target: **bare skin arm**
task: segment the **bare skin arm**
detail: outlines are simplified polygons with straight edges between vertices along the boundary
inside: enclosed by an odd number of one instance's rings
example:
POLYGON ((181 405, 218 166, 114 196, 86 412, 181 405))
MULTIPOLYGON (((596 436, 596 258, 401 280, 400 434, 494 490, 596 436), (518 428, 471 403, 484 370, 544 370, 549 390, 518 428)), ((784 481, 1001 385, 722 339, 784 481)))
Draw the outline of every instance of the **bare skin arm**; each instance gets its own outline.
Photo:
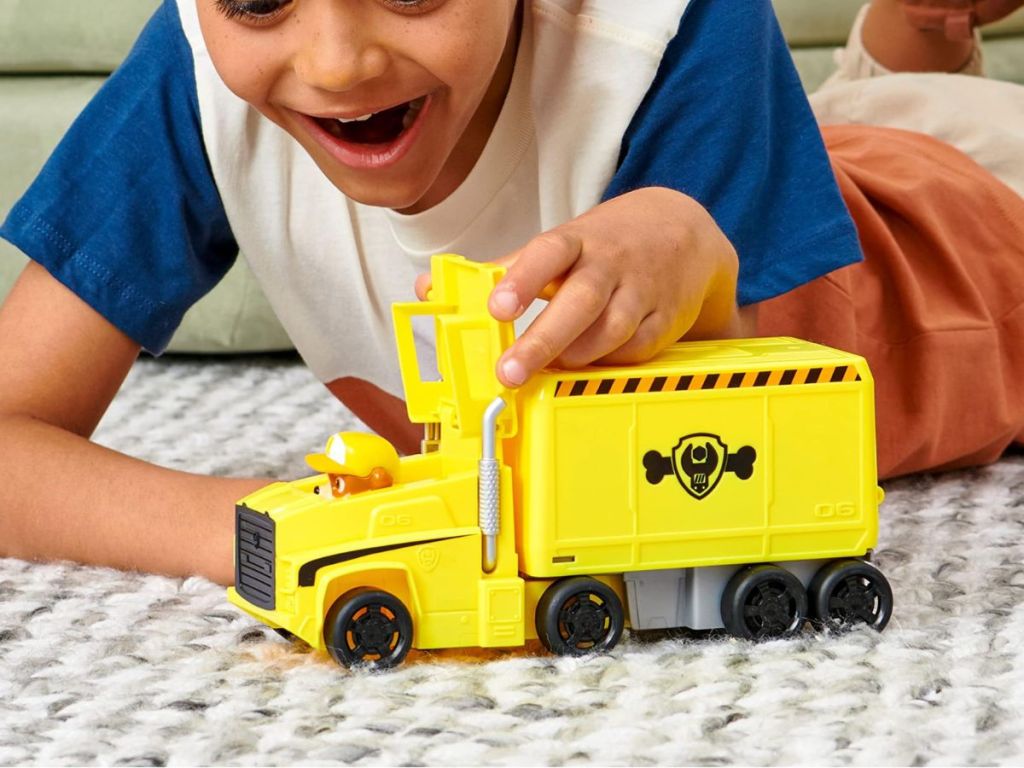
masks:
POLYGON ((201 575, 226 585, 233 581, 233 508, 236 500, 270 481, 263 479, 232 479, 205 477, 161 468, 91 443, 89 438, 139 354, 139 347, 40 267, 30 262, 0 310, 0 445, 4 445, 0 476, 0 556, 39 560, 69 559, 83 563, 162 573, 175 576, 201 575))
POLYGON ((865 48, 881 65, 894 72, 956 72, 964 66, 972 55, 974 40, 948 40, 942 31, 921 31, 909 23, 899 0, 873 0, 863 27, 863 40, 865 48))

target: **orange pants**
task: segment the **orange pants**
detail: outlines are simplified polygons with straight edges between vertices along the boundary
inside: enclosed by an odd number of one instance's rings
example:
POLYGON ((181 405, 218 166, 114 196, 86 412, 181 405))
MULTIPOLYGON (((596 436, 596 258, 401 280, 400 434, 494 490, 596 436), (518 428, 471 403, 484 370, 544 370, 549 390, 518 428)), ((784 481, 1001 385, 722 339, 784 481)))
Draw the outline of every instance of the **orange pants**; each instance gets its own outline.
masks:
POLYGON ((840 188, 855 221, 866 257, 863 262, 834 272, 760 306, 759 334, 796 336, 861 354, 868 360, 875 378, 880 477, 888 477, 929 469, 947 469, 993 462, 1014 442, 1024 443, 1024 199, 957 149, 922 134, 869 126, 831 126, 822 129, 840 188))

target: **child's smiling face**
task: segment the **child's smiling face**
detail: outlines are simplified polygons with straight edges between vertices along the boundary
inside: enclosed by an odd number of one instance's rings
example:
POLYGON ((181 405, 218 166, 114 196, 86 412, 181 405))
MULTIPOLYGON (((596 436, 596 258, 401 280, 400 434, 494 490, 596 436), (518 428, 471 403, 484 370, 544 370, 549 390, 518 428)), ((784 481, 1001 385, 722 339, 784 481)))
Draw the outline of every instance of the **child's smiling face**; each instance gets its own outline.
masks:
POLYGON ((208 49, 218 73, 230 89, 292 135, 305 148, 328 178, 347 196, 363 203, 416 213, 445 199, 464 179, 481 153, 501 108, 513 68, 518 28, 515 23, 517 0, 198 0, 199 17, 208 49))

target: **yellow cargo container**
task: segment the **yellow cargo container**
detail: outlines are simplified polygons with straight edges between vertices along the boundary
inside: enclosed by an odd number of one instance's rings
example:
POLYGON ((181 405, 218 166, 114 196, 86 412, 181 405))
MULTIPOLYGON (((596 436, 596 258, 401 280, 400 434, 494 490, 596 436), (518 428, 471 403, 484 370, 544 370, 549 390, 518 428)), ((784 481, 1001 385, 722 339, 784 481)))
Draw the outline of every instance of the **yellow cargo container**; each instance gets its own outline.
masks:
POLYGON ((876 544, 878 502, 872 380, 863 358, 803 341, 781 338, 676 345, 645 366, 542 375, 520 395, 522 428, 512 455, 518 510, 518 549, 524 574, 552 579, 572 574, 605 573, 766 561, 789 561, 863 555, 876 544))
MULTIPOLYGON (((330 653, 340 663, 387 667, 401 662, 410 648, 517 646, 534 637, 559 654, 594 653, 615 647, 627 622, 636 630, 671 627, 724 628, 740 637, 757 639, 792 634, 809 620, 840 625, 862 623, 882 630, 892 613, 892 592, 883 574, 868 561, 877 537, 878 509, 872 379, 863 358, 794 339, 762 339, 676 344, 643 366, 543 372, 515 393, 503 389, 494 374, 496 361, 513 340, 512 327, 489 317, 486 300, 504 271, 453 256, 437 256, 434 260, 431 301, 394 307, 399 356, 410 419, 425 426, 423 454, 399 459, 385 443, 392 483, 381 488, 362 475, 349 477, 359 491, 337 495, 337 476, 323 474, 262 489, 240 501, 236 513, 236 583, 228 599, 271 626, 330 653), (439 379, 423 379, 413 332, 413 319, 433 318, 439 379)), ((341 453, 374 443, 338 435, 328 445, 341 453)))

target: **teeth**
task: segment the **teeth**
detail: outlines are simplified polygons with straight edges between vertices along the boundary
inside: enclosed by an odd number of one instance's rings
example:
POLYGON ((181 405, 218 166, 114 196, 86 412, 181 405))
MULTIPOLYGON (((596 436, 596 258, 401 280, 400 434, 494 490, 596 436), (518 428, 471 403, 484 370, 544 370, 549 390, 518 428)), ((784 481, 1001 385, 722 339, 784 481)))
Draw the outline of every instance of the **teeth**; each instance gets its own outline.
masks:
POLYGON ((426 97, 420 97, 410 102, 409 107, 406 113, 403 117, 403 130, 407 130, 415 121, 419 113, 425 104, 426 97))
MULTIPOLYGON (((349 119, 341 118, 324 119, 320 121, 322 126, 335 138, 344 138, 343 126, 358 123, 366 122, 380 113, 371 113, 358 117, 349 119)), ((425 105, 427 97, 423 96, 409 102, 402 120, 402 131, 406 130, 412 126, 425 105)))

